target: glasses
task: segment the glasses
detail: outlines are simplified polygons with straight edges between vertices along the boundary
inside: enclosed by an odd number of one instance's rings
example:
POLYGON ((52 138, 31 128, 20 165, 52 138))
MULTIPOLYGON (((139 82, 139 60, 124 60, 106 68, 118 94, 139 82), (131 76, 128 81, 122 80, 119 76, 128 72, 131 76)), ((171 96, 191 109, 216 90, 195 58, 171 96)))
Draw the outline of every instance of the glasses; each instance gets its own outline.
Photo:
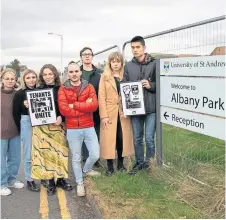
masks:
POLYGON ((93 56, 93 54, 91 53, 85 53, 81 55, 85 57, 86 56, 93 56))
POLYGON ((72 72, 77 73, 80 71, 78 70, 76 70, 74 71, 69 71, 69 73, 74 73, 72 72))

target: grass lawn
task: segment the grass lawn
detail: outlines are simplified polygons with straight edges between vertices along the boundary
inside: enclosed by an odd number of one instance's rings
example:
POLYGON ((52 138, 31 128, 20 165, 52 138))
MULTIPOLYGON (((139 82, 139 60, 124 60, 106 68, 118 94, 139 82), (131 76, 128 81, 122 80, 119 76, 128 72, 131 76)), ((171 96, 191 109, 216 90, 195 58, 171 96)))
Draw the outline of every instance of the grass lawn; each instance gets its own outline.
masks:
MULTIPOLYGON (((162 180, 149 175, 147 171, 142 171, 134 176, 130 176, 125 172, 119 172, 111 177, 102 176, 86 180, 86 184, 89 185, 90 192, 98 202, 100 209, 104 216, 104 218, 142 218, 140 219, 150 218, 204 218, 199 212, 177 198, 178 185, 168 183, 162 180)), ((104 174, 106 170, 102 170, 104 174)))

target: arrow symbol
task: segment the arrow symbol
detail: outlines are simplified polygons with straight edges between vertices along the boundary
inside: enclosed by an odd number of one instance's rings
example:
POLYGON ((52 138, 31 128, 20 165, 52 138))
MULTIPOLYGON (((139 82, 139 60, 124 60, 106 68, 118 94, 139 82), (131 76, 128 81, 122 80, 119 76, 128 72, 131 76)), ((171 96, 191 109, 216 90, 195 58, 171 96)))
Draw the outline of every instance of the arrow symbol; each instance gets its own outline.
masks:
POLYGON ((164 114, 164 116, 167 121, 167 117, 169 117, 169 114, 168 116, 166 111, 164 114))

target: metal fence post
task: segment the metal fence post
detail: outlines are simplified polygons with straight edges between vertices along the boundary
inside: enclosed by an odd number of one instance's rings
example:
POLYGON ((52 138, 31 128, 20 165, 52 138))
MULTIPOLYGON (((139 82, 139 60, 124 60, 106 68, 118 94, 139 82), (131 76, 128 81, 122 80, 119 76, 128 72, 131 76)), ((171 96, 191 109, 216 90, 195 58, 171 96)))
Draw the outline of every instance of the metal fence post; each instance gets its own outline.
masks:
POLYGON ((156 60, 156 145, 157 155, 156 153, 157 158, 157 162, 158 166, 162 166, 163 162, 162 155, 163 155, 162 150, 162 129, 161 116, 160 99, 160 59, 156 60))

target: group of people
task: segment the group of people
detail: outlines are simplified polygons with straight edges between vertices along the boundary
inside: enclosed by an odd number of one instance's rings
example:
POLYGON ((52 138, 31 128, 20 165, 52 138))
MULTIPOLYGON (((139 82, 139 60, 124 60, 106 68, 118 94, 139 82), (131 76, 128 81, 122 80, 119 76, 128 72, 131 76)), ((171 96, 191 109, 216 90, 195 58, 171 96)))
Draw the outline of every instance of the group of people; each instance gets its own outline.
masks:
POLYGON ((117 171, 126 170, 123 163, 124 157, 131 156, 135 153, 136 162, 129 174, 135 174, 140 170, 145 170, 149 168, 150 161, 155 155, 155 120, 156 62, 149 54, 145 53, 146 48, 144 39, 140 36, 136 36, 131 41, 131 48, 134 56, 132 60, 124 65, 124 60, 121 52, 114 52, 109 55, 107 64, 103 72, 98 69, 92 64, 93 52, 91 48, 85 47, 80 52, 82 67, 73 61, 68 64, 67 71, 68 78, 62 85, 56 67, 51 64, 47 64, 42 67, 39 74, 30 69, 26 69, 21 75, 21 87, 18 91, 16 72, 12 69, 5 69, 1 74, 1 186, 0 191, 2 196, 11 195, 10 187, 23 188, 24 184, 17 179, 20 164, 21 146, 22 141, 23 151, 24 173, 28 190, 38 192, 41 188, 33 180, 41 180, 41 184, 47 188, 48 195, 56 194, 56 186, 68 191, 74 189, 68 181, 68 170, 69 148, 72 156, 72 165, 77 186, 77 196, 86 196, 83 178, 87 176, 98 176, 102 174, 92 169, 100 157, 106 159, 107 163, 106 176, 112 176, 115 172, 113 160, 117 157, 117 171), (52 89, 53 93, 56 115, 56 122, 52 124, 32 126, 29 114, 29 106, 26 93, 31 90, 41 90, 43 89, 52 89), (145 107, 145 115, 126 116, 123 112, 122 101, 120 90, 120 82, 135 82, 142 81, 145 107), (144 157, 144 133, 145 131, 146 153, 144 157), (84 165, 82 169, 82 161, 84 161, 84 165))

